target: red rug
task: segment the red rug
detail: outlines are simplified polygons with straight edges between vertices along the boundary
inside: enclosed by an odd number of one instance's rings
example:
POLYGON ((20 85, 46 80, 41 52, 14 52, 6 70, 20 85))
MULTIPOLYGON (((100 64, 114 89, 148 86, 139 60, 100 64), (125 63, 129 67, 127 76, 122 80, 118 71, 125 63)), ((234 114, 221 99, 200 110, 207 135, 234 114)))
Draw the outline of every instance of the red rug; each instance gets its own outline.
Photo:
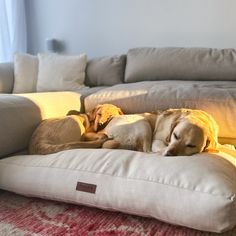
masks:
MULTIPOLYGON (((140 217, 121 213, 105 211, 93 208, 85 207, 34 198, 28 198, 4 191, 0 191, 0 235, 3 236, 14 235, 19 236, 32 235, 36 236, 40 235, 51 236, 71 236, 75 235, 82 236, 109 236, 113 235, 126 236, 206 236, 219 235, 217 234, 206 233, 182 227, 170 225, 153 219, 140 217)), ((233 231, 223 234, 224 236, 236 235, 236 227, 233 231)))

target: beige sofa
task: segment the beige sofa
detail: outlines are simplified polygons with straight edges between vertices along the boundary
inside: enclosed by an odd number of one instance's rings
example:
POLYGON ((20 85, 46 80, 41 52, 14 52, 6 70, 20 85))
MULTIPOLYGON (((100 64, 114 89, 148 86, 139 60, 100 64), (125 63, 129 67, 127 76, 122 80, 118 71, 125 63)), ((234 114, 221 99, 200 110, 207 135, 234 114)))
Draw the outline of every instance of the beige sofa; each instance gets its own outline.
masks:
POLYGON ((219 139, 223 143, 236 144, 236 128, 235 124, 236 110, 236 51, 232 49, 170 48, 139 48, 129 50, 126 55, 93 59, 88 62, 86 72, 86 82, 87 87, 79 91, 69 92, 57 92, 12 94, 14 83, 14 69, 12 63, 0 64, 0 146, 0 188, 29 196, 33 196, 92 206, 112 210, 153 217, 167 222, 212 232, 222 232, 233 228, 236 224, 236 157, 222 152, 215 154, 202 153, 188 157, 163 157, 153 153, 144 153, 125 150, 87 149, 66 151, 55 154, 42 156, 38 155, 27 155, 27 146, 33 131, 42 119, 65 115, 69 109, 87 111, 100 103, 112 103, 119 106, 127 113, 137 113, 161 109, 185 107, 205 110, 214 116, 220 127, 219 139))

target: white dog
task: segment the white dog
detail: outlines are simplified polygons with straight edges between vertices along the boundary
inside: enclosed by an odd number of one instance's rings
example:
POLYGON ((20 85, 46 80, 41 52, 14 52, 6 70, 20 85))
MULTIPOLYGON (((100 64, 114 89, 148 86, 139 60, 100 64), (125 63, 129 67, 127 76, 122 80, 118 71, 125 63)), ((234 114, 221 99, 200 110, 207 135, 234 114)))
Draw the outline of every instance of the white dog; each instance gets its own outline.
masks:
POLYGON ((147 113, 131 115, 123 115, 112 118, 112 119, 102 131, 99 132, 104 133, 113 140, 106 141, 103 145, 103 148, 118 148, 132 150, 147 152, 151 151, 152 140, 152 136, 155 122, 156 116, 155 114, 147 113))

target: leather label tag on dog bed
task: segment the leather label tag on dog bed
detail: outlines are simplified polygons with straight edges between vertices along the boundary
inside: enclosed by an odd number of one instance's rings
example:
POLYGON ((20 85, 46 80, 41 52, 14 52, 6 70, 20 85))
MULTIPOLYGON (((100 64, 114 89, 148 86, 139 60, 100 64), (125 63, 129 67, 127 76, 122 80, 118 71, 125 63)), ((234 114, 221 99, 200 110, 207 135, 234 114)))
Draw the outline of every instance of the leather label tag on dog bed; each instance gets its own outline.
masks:
POLYGON ((77 182, 76 190, 79 191, 90 193, 91 193, 95 194, 97 185, 87 183, 81 182, 77 182))

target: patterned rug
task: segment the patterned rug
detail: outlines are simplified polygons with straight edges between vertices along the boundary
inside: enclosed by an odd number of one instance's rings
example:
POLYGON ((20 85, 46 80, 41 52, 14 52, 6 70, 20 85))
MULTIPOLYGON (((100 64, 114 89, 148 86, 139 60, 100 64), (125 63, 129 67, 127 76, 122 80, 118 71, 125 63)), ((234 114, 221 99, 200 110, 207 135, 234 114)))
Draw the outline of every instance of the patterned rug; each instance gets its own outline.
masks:
MULTIPOLYGON (((88 207, 62 203, 34 198, 28 198, 4 191, 0 191, 0 235, 3 236, 13 235, 18 236, 38 236, 40 235, 51 236, 111 236, 115 235, 122 236, 208 236, 219 235, 219 234, 206 233, 182 227, 170 225, 153 219, 140 217, 116 212, 110 212, 88 207)), ((233 231, 226 233, 220 235, 230 236, 236 235, 236 228, 233 231)))

